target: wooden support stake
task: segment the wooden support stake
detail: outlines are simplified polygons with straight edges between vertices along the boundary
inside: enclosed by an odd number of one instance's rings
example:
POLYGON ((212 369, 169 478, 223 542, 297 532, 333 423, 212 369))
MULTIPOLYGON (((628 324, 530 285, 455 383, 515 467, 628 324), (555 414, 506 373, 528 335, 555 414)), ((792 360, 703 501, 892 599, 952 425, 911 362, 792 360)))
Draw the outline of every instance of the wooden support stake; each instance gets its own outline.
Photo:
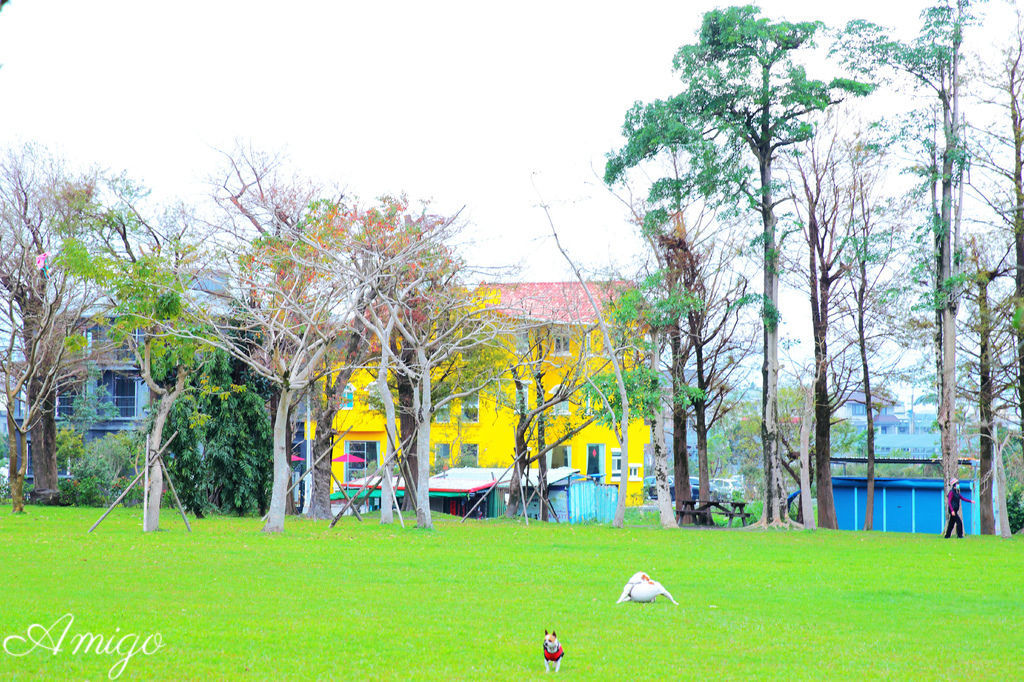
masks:
MULTIPOLYGON (((385 467, 390 465, 391 461, 395 456, 394 452, 384 460, 384 461, 370 477, 366 478, 364 483, 357 492, 353 499, 357 499, 363 492, 374 478, 378 478, 382 479, 382 476, 377 476, 385 467)), ((329 528, 333 528, 340 519, 344 513, 352 505, 352 500, 349 501, 339 512, 332 521, 329 528)))
MULTIPOLYGON (((347 494, 343 485, 334 474, 332 469, 332 478, 337 485, 339 491, 342 495, 345 500, 349 500, 348 494, 347 494)), ((363 520, 357 508, 356 507, 352 507, 354 513, 358 520, 361 521, 363 520)))
MULTIPOLYGON (((104 513, 93 525, 87 532, 87 534, 92 532, 127 495, 130 491, 148 471, 150 461, 148 443, 147 439, 146 461, 142 471, 137 474, 135 478, 125 489, 121 494, 108 508, 104 513)), ((177 430, 172 436, 158 452, 158 455, 162 454, 163 450, 166 449, 178 434, 177 430)), ((144 494, 144 503, 146 498, 144 494)))
POLYGON ((464 522, 475 510, 498 486, 498 484, 503 478, 515 465, 515 460, 496 480, 494 485, 489 488, 485 493, 473 506, 461 520, 460 523, 464 522))
POLYGON ((185 523, 188 532, 192 531, 191 527, 187 518, 186 513, 178 496, 171 477, 162 456, 159 456, 158 460, 162 470, 167 479, 177 506, 185 523))

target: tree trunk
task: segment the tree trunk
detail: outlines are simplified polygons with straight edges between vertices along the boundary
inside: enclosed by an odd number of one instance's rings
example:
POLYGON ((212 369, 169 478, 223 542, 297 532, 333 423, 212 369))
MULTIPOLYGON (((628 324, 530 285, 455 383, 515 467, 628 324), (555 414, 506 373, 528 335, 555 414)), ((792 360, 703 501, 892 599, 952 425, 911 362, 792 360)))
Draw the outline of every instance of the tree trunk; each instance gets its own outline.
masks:
POLYGON ((334 418, 338 408, 337 395, 348 384, 352 371, 346 370, 338 373, 332 382, 329 371, 325 371, 323 382, 323 389, 315 403, 317 407, 315 416, 316 432, 313 442, 312 453, 307 453, 314 459, 309 463, 314 466, 312 474, 312 497, 309 502, 310 506, 309 517, 316 520, 327 520, 332 519, 330 492, 332 480, 332 462, 335 439, 334 418), (330 450, 331 454, 323 455, 330 450))
POLYGON ((427 530, 432 529, 432 522, 429 495, 429 452, 432 406, 432 380, 430 372, 431 368, 426 359, 425 351, 421 348, 417 350, 417 365, 420 369, 421 374, 418 378, 419 384, 414 395, 415 400, 414 405, 417 419, 416 444, 417 462, 416 460, 417 490, 416 512, 418 528, 427 530))
MULTIPOLYGON (((710 477, 707 450, 707 424, 706 415, 707 403, 706 399, 708 387, 704 369, 703 349, 697 330, 697 325, 693 323, 693 346, 695 351, 698 388, 701 392, 702 397, 694 402, 695 424, 699 478, 699 500, 710 500, 710 477)), ((709 525, 713 525, 709 515, 706 520, 709 525)))
POLYGON ((399 408, 398 412, 400 436, 404 445, 401 449, 402 467, 406 479, 405 492, 402 502, 402 509, 410 511, 416 509, 416 480, 418 468, 417 461, 417 423, 414 406, 414 396, 415 388, 410 379, 401 372, 396 372, 395 377, 399 408))
POLYGON ((997 479, 1000 526, 1000 535, 1003 539, 1007 539, 1011 538, 1011 532, 1008 515, 1006 492, 1006 484, 1005 469, 1003 461, 1003 453, 1004 447, 999 447, 996 452, 995 465, 995 474, 997 479))
POLYGON ((674 483, 677 518, 681 524, 693 523, 693 516, 684 513, 685 507, 685 502, 693 502, 693 497, 690 482, 690 474, 688 456, 688 447, 687 418, 684 409, 674 416, 674 426, 675 432, 673 444, 674 466, 674 483))
MULTIPOLYGON (((866 457, 867 461, 866 500, 866 508, 864 530, 870 532, 873 528, 873 521, 875 490, 875 455, 874 438, 873 399, 867 353, 867 341, 865 323, 865 312, 867 288, 866 254, 861 254, 861 260, 859 264, 860 274, 860 281, 857 293, 857 323, 858 343, 860 354, 866 418, 866 457)), ((868 248, 865 242, 864 249, 868 248)))
POLYGON ((951 58, 952 64, 948 90, 942 98, 943 136, 941 179, 941 199, 937 255, 936 290, 944 293, 939 310, 941 372, 940 377, 940 402, 937 419, 940 430, 943 470, 946 485, 944 490, 948 490, 950 481, 956 475, 958 458, 955 413, 955 357, 957 294, 955 289, 953 263, 954 238, 959 226, 954 224, 953 206, 954 162, 960 152, 959 75, 959 40, 956 40, 951 58))
MULTIPOLYGON (((1014 150, 1013 177, 1013 230, 1015 261, 1014 294, 1018 306, 1024 305, 1024 113, 1020 109, 1021 94, 1017 89, 1020 82, 1016 62, 1009 72, 1009 96, 1011 119, 1011 127, 1014 150)), ((1024 324, 1015 330, 1017 345, 1017 393, 1019 416, 1019 432, 1024 436, 1024 324)))
POLYGON ((163 492, 163 473, 159 461, 154 457, 162 445, 164 428, 171 409, 173 405, 173 397, 166 395, 161 397, 156 406, 156 412, 149 440, 149 448, 146 456, 149 469, 148 477, 149 485, 147 493, 147 508, 143 523, 143 532, 159 531, 160 508, 163 492))
MULTIPOLYGON (((671 387, 662 386, 659 391, 661 399, 655 410, 651 425, 652 433, 653 459, 657 497, 657 503, 661 526, 665 528, 674 528, 678 526, 672 507, 670 493, 668 485, 667 449, 665 433, 665 404, 672 404, 670 393, 671 387)), ((663 334, 658 333, 654 345, 654 351, 651 355, 652 369, 656 374, 663 350, 663 334)))
POLYGON ((12 501, 12 513, 17 514, 24 513, 24 483, 27 470, 27 440, 24 432, 20 431, 14 419, 12 409, 7 409, 7 420, 9 451, 9 483, 12 501))
POLYGON ((274 475, 272 485, 272 493, 266 521, 263 532, 282 532, 286 510, 286 503, 287 491, 290 484, 290 468, 289 463, 290 447, 289 416, 292 394, 290 390, 282 388, 279 392, 274 425, 274 448, 273 452, 274 466, 274 475))
MULTIPOLYGON (((762 442, 765 477, 764 520, 767 525, 782 521, 785 507, 779 446, 778 421, 778 382, 779 364, 778 360, 779 320, 778 296, 779 274, 779 258, 776 240, 776 217, 774 213, 770 149, 760 150, 760 182, 763 231, 763 275, 764 279, 762 313, 764 337, 762 375, 763 382, 762 399, 762 442)), ((770 139, 769 131, 764 129, 762 139, 770 139)), ((768 79, 768 70, 764 69, 764 79, 768 79)))
POLYGON ((806 392, 801 418, 800 431, 800 503, 801 519, 805 528, 810 529, 815 529, 810 481, 810 435, 814 410, 814 400, 812 392, 806 392))
MULTIPOLYGON (((387 444, 384 462, 389 462, 398 445, 399 440, 394 401, 387 383, 388 366, 390 357, 386 350, 381 357, 381 364, 378 369, 376 381, 376 388, 385 410, 385 425, 387 437, 387 444)), ((386 466, 383 472, 380 503, 381 507, 381 524, 388 524, 393 523, 393 509, 395 498, 392 482, 391 466, 386 466)))
POLYGON ((678 523, 688 523, 692 521, 690 515, 683 515, 684 503, 693 500, 689 482, 690 477, 687 444, 686 406, 680 398, 685 382, 684 373, 685 359, 682 347, 682 340, 678 330, 674 330, 670 342, 672 357, 672 392, 673 450, 675 501, 675 515, 678 523))
POLYGON ((159 530, 160 507, 163 493, 163 472, 159 461, 153 457, 159 451, 163 441, 164 428, 174 403, 184 390, 186 375, 183 369, 179 367, 174 387, 169 389, 164 389, 157 402, 154 420, 149 440, 149 450, 146 454, 149 470, 148 476, 149 484, 146 512, 143 522, 143 532, 150 532, 159 530))
MULTIPOLYGON (((57 500, 58 465, 56 455, 56 392, 52 385, 45 395, 39 398, 39 418, 31 428, 32 441, 31 453, 34 477, 32 498, 43 504, 55 504, 57 500)), ((35 399, 34 393, 38 396, 38 381, 30 384, 35 387, 35 391, 30 390, 30 401, 35 399)))
POLYGON ((309 510, 309 518, 316 520, 329 520, 333 518, 331 511, 331 488, 332 474, 333 428, 331 422, 333 414, 328 411, 317 416, 317 429, 313 443, 312 452, 307 455, 312 458, 313 470, 311 474, 312 480, 312 491, 309 510))
MULTIPOLYGON (((538 476, 539 516, 540 521, 548 521, 548 498, 547 475, 547 454, 541 455, 546 447, 545 436, 545 415, 541 412, 537 417, 537 440, 538 466, 538 476)), ((542 405, 545 400, 543 385, 543 373, 536 373, 534 378, 537 406, 542 405)))
POLYGON ((827 362, 825 332, 826 324, 822 324, 820 339, 815 338, 816 374, 814 383, 815 465, 818 511, 818 526, 822 528, 837 529, 837 524, 831 478, 830 428, 832 411, 827 384, 827 362))
POLYGON ((620 479, 618 489, 618 497, 615 515, 613 519, 613 527, 621 529, 624 525, 625 507, 628 489, 628 472, 629 468, 628 457, 628 445, 629 411, 628 398, 624 390, 624 384, 619 380, 620 400, 623 404, 620 425, 620 436, 619 440, 621 453, 620 462, 620 479))
POLYGON ((505 514, 507 518, 513 518, 517 515, 519 506, 525 503, 521 495, 521 483, 527 457, 528 449, 526 438, 529 423, 525 414, 520 413, 514 439, 515 446, 514 460, 509 487, 509 496, 505 514))
POLYGON ((993 396, 994 392, 992 379, 990 341, 992 323, 987 294, 990 273, 979 273, 977 281, 978 291, 979 337, 979 436, 980 530, 981 534, 995 534, 992 492, 993 474, 992 465, 994 440, 993 431, 993 396))
MULTIPOLYGON (((699 400, 694 403, 695 421, 695 429, 697 440, 697 448, 699 488, 699 500, 710 500, 710 476, 708 462, 707 449, 706 405, 704 400, 699 400)), ((705 520, 711 525, 710 517, 705 520)))

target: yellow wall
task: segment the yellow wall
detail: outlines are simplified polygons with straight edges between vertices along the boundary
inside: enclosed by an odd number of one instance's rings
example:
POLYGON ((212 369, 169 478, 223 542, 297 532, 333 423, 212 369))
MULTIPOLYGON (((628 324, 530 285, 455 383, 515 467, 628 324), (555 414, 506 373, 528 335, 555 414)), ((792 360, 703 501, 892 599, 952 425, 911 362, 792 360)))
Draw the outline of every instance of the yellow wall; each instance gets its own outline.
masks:
MULTIPOLYGON (((479 415, 475 423, 463 415, 463 401, 455 400, 449 406, 449 417, 445 422, 436 418, 431 430, 431 468, 436 471, 438 445, 447 444, 450 450, 448 466, 459 466, 459 452, 466 445, 476 445, 478 452, 477 466, 505 468, 513 462, 516 417, 514 410, 514 384, 504 377, 485 388, 479 395, 479 415)), ((352 428, 335 447, 335 458, 345 452, 345 441, 371 441, 376 443, 381 457, 386 451, 385 421, 383 415, 368 406, 368 388, 372 390, 373 374, 363 371, 353 376, 351 383, 355 390, 353 407, 339 410, 335 418, 335 428, 341 432, 352 428)), ((588 475, 588 446, 603 446, 602 483, 618 484, 618 469, 612 470, 613 450, 620 449, 612 429, 594 422, 567 441, 569 465, 588 475)), ((641 420, 632 420, 629 429, 629 463, 635 472, 627 482, 627 504, 638 505, 642 503, 643 456, 644 446, 650 442, 650 428, 641 420)), ((569 414, 561 415, 555 410, 548 410, 546 422, 546 443, 553 443, 573 424, 579 424, 587 418, 583 398, 574 398, 573 402, 559 406, 569 414)), ((562 355, 554 354, 549 357, 544 383, 547 392, 558 383, 563 372, 561 367, 574 359, 567 353, 562 355)), ((347 464, 335 461, 334 471, 339 480, 345 480, 347 464)), ((536 405, 532 387, 529 406, 536 405)), ((571 344, 572 352, 576 352, 579 346, 574 340, 571 344)), ((535 437, 531 450, 537 450, 535 437)), ((373 473, 375 465, 365 473, 373 473)))

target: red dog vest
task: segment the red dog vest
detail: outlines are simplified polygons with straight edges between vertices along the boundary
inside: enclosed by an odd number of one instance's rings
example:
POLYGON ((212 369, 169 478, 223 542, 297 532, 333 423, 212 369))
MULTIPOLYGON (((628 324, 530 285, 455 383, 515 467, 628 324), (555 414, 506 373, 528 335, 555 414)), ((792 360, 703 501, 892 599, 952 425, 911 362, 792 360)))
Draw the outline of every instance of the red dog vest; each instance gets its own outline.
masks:
POLYGON ((563 657, 564 654, 562 646, 559 644, 558 650, 553 653, 548 651, 546 647, 543 648, 544 654, 544 658, 548 661, 556 661, 563 657))

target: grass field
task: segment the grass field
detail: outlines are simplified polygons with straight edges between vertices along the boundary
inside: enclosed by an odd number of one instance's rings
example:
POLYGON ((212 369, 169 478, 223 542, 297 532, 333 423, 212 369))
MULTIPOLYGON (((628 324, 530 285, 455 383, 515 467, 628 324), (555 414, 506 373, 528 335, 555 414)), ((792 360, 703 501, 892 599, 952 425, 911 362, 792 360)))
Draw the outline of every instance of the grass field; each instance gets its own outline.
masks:
POLYGON ((256 519, 218 518, 193 522, 193 534, 165 511, 165 532, 142 536, 138 511, 117 510, 92 536, 85 533, 99 510, 31 507, 25 516, 0 515, 0 637, 25 637, 31 624, 51 626, 65 613, 75 617, 60 654, 38 649, 18 659, 0 650, 0 679, 106 679, 118 655, 70 654, 72 634, 161 634, 163 649, 130 658, 120 679, 516 679, 544 674, 540 641, 545 628, 557 630, 566 652, 560 676, 587 679, 688 679, 925 678, 1010 679, 1020 675, 1024 626, 1024 540, 972 537, 959 542, 934 536, 838 532, 623 529, 498 521, 462 524, 443 516, 432 533, 346 520, 330 531, 325 523, 288 520, 284 535, 264 536, 256 519), (614 604, 627 577, 644 569, 671 591, 680 604, 614 604))

